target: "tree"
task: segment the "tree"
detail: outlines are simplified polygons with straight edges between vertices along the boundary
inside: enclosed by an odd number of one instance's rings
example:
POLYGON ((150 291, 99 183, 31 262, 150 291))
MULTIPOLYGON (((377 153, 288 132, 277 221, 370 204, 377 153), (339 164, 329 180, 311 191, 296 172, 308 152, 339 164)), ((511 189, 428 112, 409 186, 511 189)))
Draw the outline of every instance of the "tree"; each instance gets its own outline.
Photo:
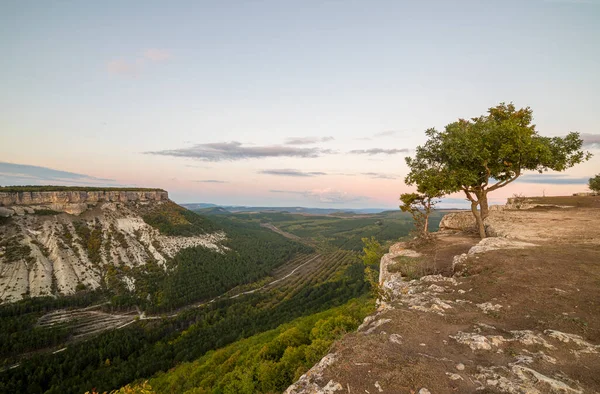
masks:
POLYGON ((381 259, 385 253, 385 247, 383 246, 373 236, 370 238, 362 238, 363 245, 363 253, 360 257, 364 264, 364 280, 370 284, 372 294, 376 297, 380 297, 379 278, 379 270, 376 268, 379 266, 381 259))
POLYGON ((415 164, 405 179, 405 184, 410 185, 417 184, 417 193, 405 193, 400 196, 402 203, 400 209, 404 212, 409 212, 413 218, 418 233, 420 238, 425 239, 429 239, 428 225, 429 217, 438 199, 442 197, 449 186, 443 170, 439 163, 430 162, 425 160, 417 165, 415 164))
POLYGON ((418 236, 420 239, 429 239, 428 224, 429 216, 436 202, 432 197, 424 194, 416 193, 405 193, 400 196, 402 203, 400 206, 401 211, 410 213, 413 218, 418 236))
POLYGON ((366 266, 378 266, 382 257, 385 252, 385 248, 373 236, 370 238, 362 238, 363 245, 363 253, 360 257, 363 262, 366 266))
POLYGON ((589 179, 589 187, 592 191, 596 192, 600 192, 600 174, 598 174, 594 177, 589 179))
POLYGON ((564 137, 545 137, 539 135, 533 123, 532 110, 528 107, 517 110, 513 104, 502 103, 495 107, 489 108, 487 114, 467 120, 461 119, 447 125, 443 132, 432 128, 425 131, 428 141, 422 146, 417 147, 415 157, 407 157, 406 162, 410 169, 406 179, 420 187, 421 183, 428 184, 433 179, 440 181, 434 186, 444 194, 463 192, 471 205, 471 210, 476 220, 480 236, 486 238, 484 221, 489 215, 487 194, 513 182, 527 170, 542 172, 550 170, 563 171, 590 158, 592 154, 581 151, 582 143, 578 133, 572 132, 564 137), (428 177, 431 173, 435 174, 434 178, 428 177))

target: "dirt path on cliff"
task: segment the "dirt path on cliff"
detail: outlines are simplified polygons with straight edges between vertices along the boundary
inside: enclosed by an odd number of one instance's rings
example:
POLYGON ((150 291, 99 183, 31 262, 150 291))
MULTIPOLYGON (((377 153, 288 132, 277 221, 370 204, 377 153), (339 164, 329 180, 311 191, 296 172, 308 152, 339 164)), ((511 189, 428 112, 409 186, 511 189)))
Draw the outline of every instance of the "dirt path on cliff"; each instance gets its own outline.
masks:
MULTIPOLYGON (((600 393, 600 210, 572 209, 559 211, 527 211, 517 221, 513 212, 503 216, 497 214, 497 223, 504 223, 505 234, 516 239, 520 229, 527 227, 534 244, 526 247, 522 243, 498 238, 487 243, 488 247, 513 242, 514 250, 507 244, 499 249, 465 255, 455 268, 462 273, 454 277, 431 275, 412 281, 393 281, 392 298, 362 325, 358 332, 347 335, 334 346, 326 363, 310 371, 299 385, 290 389, 289 393, 539 393, 600 393)), ((468 244, 468 237, 452 235, 443 238, 440 248, 468 244)))

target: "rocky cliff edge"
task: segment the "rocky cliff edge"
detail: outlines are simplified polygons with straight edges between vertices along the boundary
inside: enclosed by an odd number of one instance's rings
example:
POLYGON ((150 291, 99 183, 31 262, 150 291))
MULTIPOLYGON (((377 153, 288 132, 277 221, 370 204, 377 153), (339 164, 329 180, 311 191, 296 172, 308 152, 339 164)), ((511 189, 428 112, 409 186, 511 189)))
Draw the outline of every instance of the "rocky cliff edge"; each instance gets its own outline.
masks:
POLYGON ((358 332, 347 335, 335 345, 324 359, 288 389, 285 393, 469 393, 473 392, 506 393, 575 393, 600 392, 600 265, 600 210, 580 208, 519 211, 497 209, 491 213, 488 225, 498 236, 480 240, 458 230, 469 222, 469 213, 454 213, 442 221, 442 227, 454 229, 438 233, 435 246, 412 251, 403 243, 393 245, 381 261, 381 285, 386 295, 379 303, 378 311, 365 319, 358 332), (430 268, 419 279, 407 278, 402 271, 412 263, 430 268))
POLYGON ((0 207, 4 207, 0 212, 0 216, 8 216, 12 211, 19 213, 26 209, 29 211, 34 211, 36 205, 43 206, 37 209, 51 209, 56 211, 65 212, 72 214, 79 214, 87 208, 88 204, 94 205, 100 202, 122 202, 120 203, 135 202, 168 201, 168 192, 161 190, 102 190, 88 191, 66 190, 64 191, 30 191, 8 192, 0 191, 0 207))

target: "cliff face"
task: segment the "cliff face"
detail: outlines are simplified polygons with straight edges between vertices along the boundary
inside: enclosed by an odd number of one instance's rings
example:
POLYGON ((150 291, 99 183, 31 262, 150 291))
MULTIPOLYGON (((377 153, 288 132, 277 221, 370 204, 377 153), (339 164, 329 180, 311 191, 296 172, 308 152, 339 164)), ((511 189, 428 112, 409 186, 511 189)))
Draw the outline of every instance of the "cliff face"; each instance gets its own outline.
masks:
POLYGON ((449 393, 495 392, 518 393, 571 393, 600 392, 600 316, 598 312, 600 269, 600 209, 575 208, 565 209, 554 208, 549 210, 516 211, 498 210, 491 212, 488 225, 498 236, 481 240, 459 231, 469 227, 469 212, 450 214, 440 225, 448 231, 438 233, 435 245, 416 251, 407 249, 404 243, 393 245, 381 261, 380 285, 385 295, 379 302, 379 309, 374 315, 367 317, 357 332, 346 335, 323 360, 287 390, 285 394, 324 394, 354 392, 409 393, 449 393), (450 268, 448 276, 438 275, 436 270, 424 270, 419 278, 409 280, 405 275, 412 267, 439 268, 440 260, 450 268))
POLYGON ((226 234, 220 232, 185 237, 164 235, 143 220, 144 213, 161 206, 173 205, 165 191, 53 191, 49 192, 32 192, 0 193, 0 226, 0 303, 17 301, 25 297, 72 294, 81 289, 96 289, 100 287, 136 289, 136 277, 145 274, 149 264, 167 269, 167 263, 180 249, 201 246, 219 251, 224 248, 220 245, 226 234))
POLYGON ((108 191, 44 191, 10 192, 0 192, 0 206, 25 205, 48 204, 87 203, 110 202, 154 201, 164 201, 168 200, 168 193, 165 191, 108 191))

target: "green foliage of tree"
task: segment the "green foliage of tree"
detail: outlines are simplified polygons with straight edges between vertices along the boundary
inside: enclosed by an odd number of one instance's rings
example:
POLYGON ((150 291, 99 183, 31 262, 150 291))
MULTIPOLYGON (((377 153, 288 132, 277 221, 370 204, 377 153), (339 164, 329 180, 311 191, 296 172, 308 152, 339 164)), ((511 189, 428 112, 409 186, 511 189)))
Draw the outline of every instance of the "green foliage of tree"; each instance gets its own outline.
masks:
POLYGON ((440 197, 417 193, 405 193, 400 196, 402 203, 399 208, 404 212, 408 212, 413 218, 417 235, 420 238, 425 239, 429 239, 429 218, 431 213, 434 208, 436 202, 435 198, 440 197))
POLYGON ((231 344, 221 349, 208 353, 194 362, 183 363, 167 373, 160 374, 139 386, 131 384, 117 392, 118 394, 135 393, 138 387, 151 387, 158 393, 268 393, 281 392, 296 380, 327 353, 333 342, 347 332, 355 329, 373 307, 371 303, 366 303, 362 300, 353 300, 341 306, 300 318, 271 330, 231 344))
POLYGON ((589 183, 588 184, 590 189, 595 192, 600 192, 600 174, 598 174, 594 177, 589 179, 589 183))
POLYGON ((360 257, 364 265, 364 270, 365 280, 369 283, 372 295, 377 298, 380 294, 379 281, 379 266, 381 259, 385 253, 386 247, 381 245, 374 237, 362 239, 363 245, 363 252, 360 257))
POLYGON ((433 128, 426 130, 428 141, 422 146, 417 147, 415 157, 407 157, 406 161, 410 169, 406 181, 420 185, 421 176, 437 180, 427 184, 442 193, 447 194, 461 191, 471 203, 471 209, 478 225, 480 237, 486 237, 484 221, 488 215, 488 193, 510 184, 528 170, 542 172, 549 170, 563 171, 590 158, 592 154, 581 150, 582 141, 578 133, 573 132, 564 137, 542 137, 538 133, 533 122, 533 112, 529 107, 518 109, 512 103, 503 103, 489 109, 487 114, 471 119, 461 119, 447 125, 442 132, 433 128))
POLYGON ((363 252, 360 257, 363 262, 366 266, 379 266, 381 258, 385 252, 385 247, 381 245, 375 237, 369 238, 362 238, 363 246, 363 252))

